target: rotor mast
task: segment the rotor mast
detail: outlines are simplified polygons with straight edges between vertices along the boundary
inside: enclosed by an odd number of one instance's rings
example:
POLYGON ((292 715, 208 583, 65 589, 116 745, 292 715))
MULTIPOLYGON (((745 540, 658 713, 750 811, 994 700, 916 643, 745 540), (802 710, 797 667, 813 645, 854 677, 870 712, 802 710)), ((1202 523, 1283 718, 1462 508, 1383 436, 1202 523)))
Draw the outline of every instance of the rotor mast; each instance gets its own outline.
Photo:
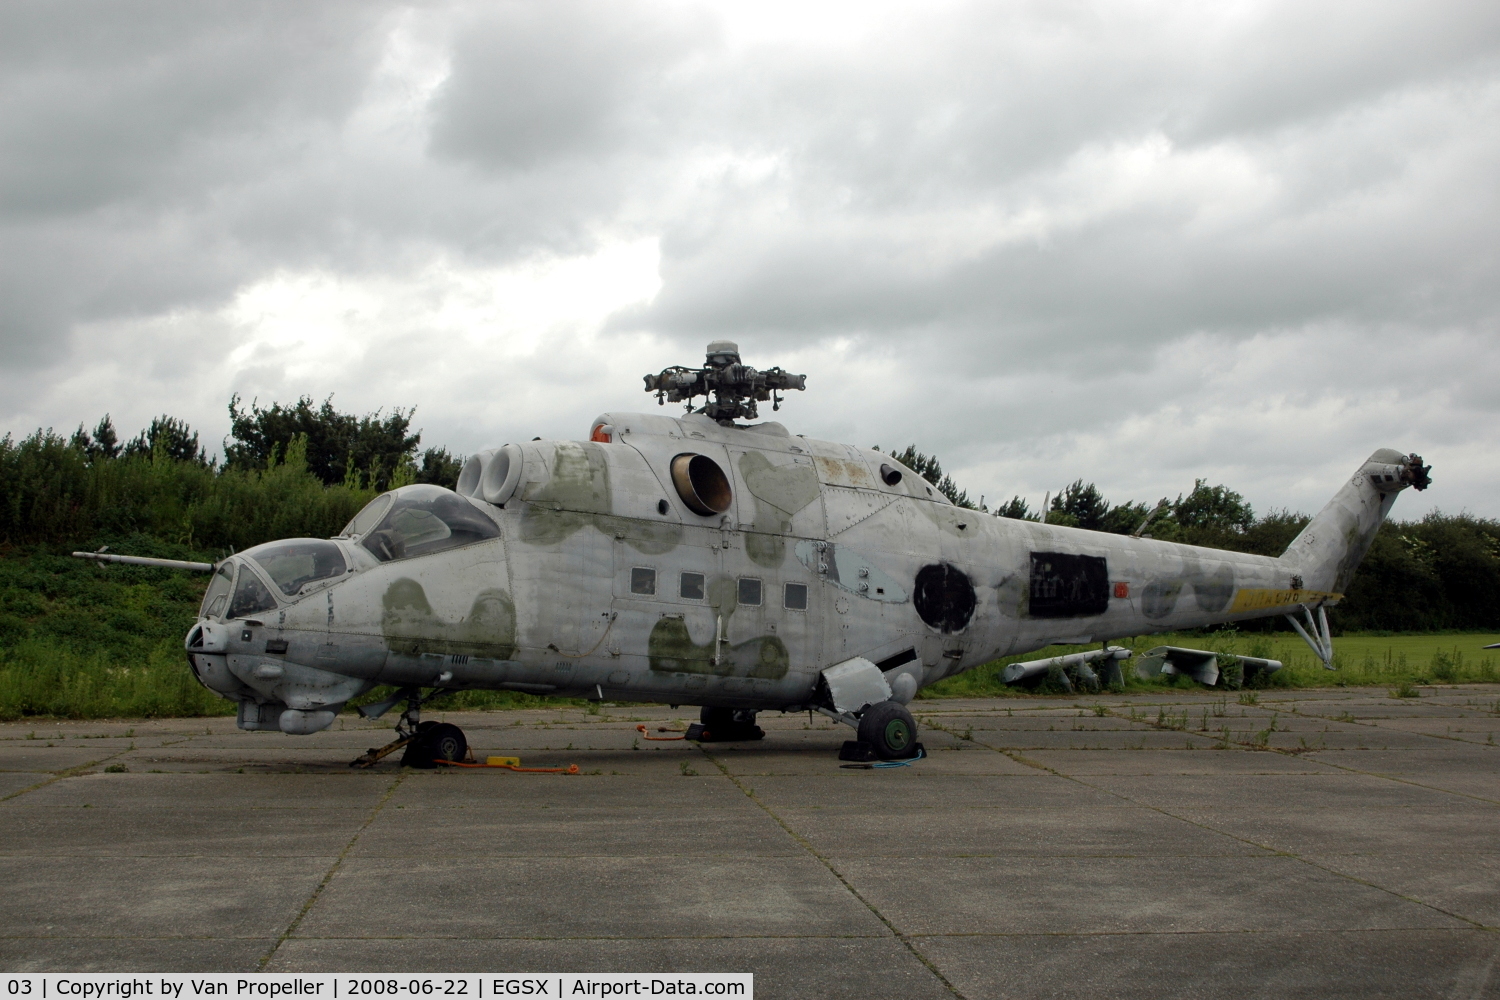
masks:
POLYGON ((688 411, 692 412, 694 397, 705 396, 704 404, 697 411, 720 423, 729 424, 737 418, 758 419, 758 401, 773 401, 773 410, 778 410, 782 401, 780 393, 789 390, 804 391, 806 375, 788 373, 778 366, 761 372, 742 363, 737 344, 729 341, 716 341, 708 344, 704 366, 696 369, 683 366, 672 366, 655 375, 644 375, 645 391, 656 393, 659 406, 667 402, 685 402, 688 411))

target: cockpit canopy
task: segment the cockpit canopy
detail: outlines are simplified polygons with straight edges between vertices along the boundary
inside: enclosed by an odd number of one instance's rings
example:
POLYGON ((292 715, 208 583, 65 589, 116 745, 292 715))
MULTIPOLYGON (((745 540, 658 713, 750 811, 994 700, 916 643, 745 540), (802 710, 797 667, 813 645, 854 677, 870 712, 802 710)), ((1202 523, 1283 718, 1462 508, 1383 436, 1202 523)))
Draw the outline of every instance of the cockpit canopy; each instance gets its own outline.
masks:
POLYGON ((289 597, 295 597, 303 588, 312 583, 342 576, 348 568, 343 554, 335 543, 320 539, 288 539, 263 544, 246 550, 242 555, 255 561, 271 578, 281 592, 289 597))
MULTIPOLYGON (((474 503, 449 490, 435 485, 420 484, 400 488, 379 496, 358 513, 339 536, 361 545, 382 562, 428 554, 500 536, 499 528, 474 503)), ((352 569, 344 552, 335 541, 302 538, 270 542, 249 549, 218 566, 205 595, 199 614, 228 619, 245 618, 273 610, 278 606, 278 590, 283 600, 294 600, 316 584, 338 580, 352 569)))
POLYGON ((215 573, 205 594, 200 613, 211 617, 240 618, 276 609, 277 600, 263 576, 287 598, 295 598, 313 584, 342 577, 350 569, 337 543, 321 539, 285 539, 256 546, 221 564, 215 573))
POLYGON ((495 523, 470 501, 447 489, 434 485, 420 484, 400 488, 378 497, 357 514, 341 534, 356 540, 379 560, 386 561, 423 555, 497 537, 501 534, 495 523))

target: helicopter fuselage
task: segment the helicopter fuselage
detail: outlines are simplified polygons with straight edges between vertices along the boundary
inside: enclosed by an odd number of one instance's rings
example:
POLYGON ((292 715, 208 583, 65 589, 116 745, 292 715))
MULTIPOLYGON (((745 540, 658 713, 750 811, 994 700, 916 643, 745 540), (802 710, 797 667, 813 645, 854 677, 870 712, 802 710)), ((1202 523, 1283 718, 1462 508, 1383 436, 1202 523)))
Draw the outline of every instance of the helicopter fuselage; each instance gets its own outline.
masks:
POLYGON ((1337 600, 1402 484, 1382 483, 1379 470, 1397 468, 1399 452, 1377 451, 1283 557, 1259 556, 998 517, 955 506, 921 477, 880 452, 791 435, 779 424, 731 425, 691 415, 604 414, 587 442, 534 441, 489 453, 460 479, 459 495, 435 486, 409 486, 380 497, 336 539, 269 543, 223 565, 187 645, 195 671, 207 686, 241 703, 240 726, 300 733, 325 728, 345 702, 379 684, 444 689, 498 689, 593 698, 791 711, 818 705, 822 670, 859 656, 878 666, 899 702, 927 685, 994 659, 1059 643, 1086 643, 1281 613, 1337 600))

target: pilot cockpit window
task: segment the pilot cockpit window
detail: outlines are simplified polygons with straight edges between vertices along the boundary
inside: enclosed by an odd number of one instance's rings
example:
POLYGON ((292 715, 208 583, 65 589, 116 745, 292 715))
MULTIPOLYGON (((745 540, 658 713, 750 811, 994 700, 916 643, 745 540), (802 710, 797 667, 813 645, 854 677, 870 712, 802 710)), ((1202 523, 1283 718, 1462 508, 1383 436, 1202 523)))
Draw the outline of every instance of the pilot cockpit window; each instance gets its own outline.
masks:
POLYGON ((263 544, 245 551, 242 555, 256 561, 267 573, 280 590, 288 596, 295 596, 307 585, 313 582, 341 577, 348 569, 340 548, 332 542, 319 539, 292 539, 263 544))
POLYGON ((368 532, 377 524, 391 503, 391 494, 387 493, 380 496, 368 504, 341 530, 340 537, 360 536, 368 532))
MULTIPOLYGON (((365 533, 360 543, 381 561, 414 557, 497 537, 500 533, 498 527, 468 500, 442 487, 424 484, 404 487, 389 494, 391 502, 376 526, 365 533)), ((356 525, 363 519, 363 511, 351 525, 356 525)))
POLYGON ((203 599, 199 616, 212 617, 222 617, 224 613, 232 587, 234 566, 227 562, 220 565, 215 572, 203 599))
POLYGON ((277 604, 269 589, 248 566, 243 566, 240 571, 228 617, 233 619, 246 617, 275 609, 277 604))

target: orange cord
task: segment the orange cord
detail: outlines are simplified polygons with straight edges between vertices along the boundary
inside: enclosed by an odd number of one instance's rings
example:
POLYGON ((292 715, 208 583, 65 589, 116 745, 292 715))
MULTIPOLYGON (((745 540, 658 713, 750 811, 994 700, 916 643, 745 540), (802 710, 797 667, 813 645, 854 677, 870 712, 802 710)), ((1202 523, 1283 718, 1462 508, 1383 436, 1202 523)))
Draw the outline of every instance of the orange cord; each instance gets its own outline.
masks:
MULTIPOLYGON (((647 726, 642 724, 635 727, 642 734, 642 738, 653 741, 667 741, 682 740, 686 739, 685 735, 672 736, 668 737, 654 737, 649 735, 647 726)), ((657 732, 682 732, 664 727, 659 727, 657 732)))
POLYGON ((435 759, 435 763, 467 768, 475 768, 506 769, 517 772, 526 773, 547 773, 580 774, 577 764, 571 764, 564 768, 527 768, 514 765, 498 765, 458 762, 441 759, 435 759))

